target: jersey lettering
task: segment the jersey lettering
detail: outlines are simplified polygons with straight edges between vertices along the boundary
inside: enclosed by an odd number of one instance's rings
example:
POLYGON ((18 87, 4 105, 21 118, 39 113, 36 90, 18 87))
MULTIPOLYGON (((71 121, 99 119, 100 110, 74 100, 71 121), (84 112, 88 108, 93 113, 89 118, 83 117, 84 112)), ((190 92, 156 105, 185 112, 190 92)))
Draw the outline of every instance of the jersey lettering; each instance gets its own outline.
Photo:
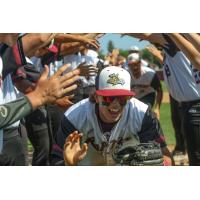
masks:
POLYGON ((198 69, 194 68, 192 64, 189 66, 191 66, 193 73, 193 74, 196 84, 200 84, 200 71, 198 69))
POLYGON ((166 76, 169 77, 171 75, 170 70, 168 65, 166 64, 164 68, 165 70, 166 76))

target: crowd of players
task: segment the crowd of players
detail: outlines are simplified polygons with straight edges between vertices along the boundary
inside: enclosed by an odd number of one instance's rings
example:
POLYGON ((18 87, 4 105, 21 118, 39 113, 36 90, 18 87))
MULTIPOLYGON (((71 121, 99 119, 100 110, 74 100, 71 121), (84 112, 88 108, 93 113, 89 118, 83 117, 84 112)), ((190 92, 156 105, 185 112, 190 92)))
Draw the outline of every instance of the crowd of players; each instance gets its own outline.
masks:
POLYGON ((115 165, 112 159, 112 151, 116 146, 154 141, 160 145, 166 165, 174 165, 173 156, 180 152, 188 155, 190 165, 200 165, 200 104, 199 100, 200 94, 200 58, 200 36, 195 33, 187 33, 183 34, 175 33, 164 34, 144 33, 122 33, 121 37, 129 36, 148 41, 153 45, 147 48, 160 62, 163 66, 164 79, 170 95, 172 120, 175 131, 176 145, 172 155, 168 149, 162 129, 159 122, 161 104, 163 93, 161 83, 156 72, 146 61, 141 58, 140 52, 137 47, 130 48, 129 54, 127 58, 120 55, 117 49, 103 58, 99 58, 98 51, 100 47, 98 40, 105 34, 99 33, 71 34, 42 33, 16 34, 0 34, 0 68, 1 72, 0 109, 0 165, 28 165, 28 138, 34 149, 32 165, 40 166, 53 165, 115 165))

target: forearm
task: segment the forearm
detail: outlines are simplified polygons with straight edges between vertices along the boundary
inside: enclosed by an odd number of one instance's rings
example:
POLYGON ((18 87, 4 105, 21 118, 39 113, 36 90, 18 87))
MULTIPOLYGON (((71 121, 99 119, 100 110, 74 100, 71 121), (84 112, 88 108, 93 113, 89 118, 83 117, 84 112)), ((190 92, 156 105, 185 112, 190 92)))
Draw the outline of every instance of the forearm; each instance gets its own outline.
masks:
POLYGON ((181 34, 183 35, 187 38, 196 49, 200 52, 200 35, 199 35, 196 33, 183 33, 185 34, 181 34))
POLYGON ((163 34, 157 33, 128 33, 125 35, 128 35, 139 39, 146 40, 153 44, 158 44, 162 46, 164 46, 164 45, 166 42, 162 35, 163 34))
POLYGON ((82 45, 78 42, 75 42, 71 43, 65 43, 61 44, 60 51, 60 55, 64 56, 66 55, 73 54, 79 51, 79 47, 82 45))
POLYGON ((26 97, 23 97, 11 102, 6 104, 0 105, 0 129, 4 128, 10 125, 26 116, 31 113, 32 109, 32 107, 29 101, 26 97))
POLYGON ((155 109, 160 109, 161 104, 162 102, 163 94, 162 90, 160 90, 158 91, 157 92, 156 98, 155 109))
POLYGON ((169 36, 183 52, 191 62, 194 66, 200 70, 200 54, 190 42, 178 33, 172 33, 168 34, 169 36))
POLYGON ((35 90, 25 95, 28 99, 33 109, 35 109, 45 104, 45 92, 42 96, 42 94, 37 94, 39 93, 35 90))
POLYGON ((47 45, 51 42, 51 40, 58 34, 48 33, 34 33, 36 34, 29 33, 31 34, 26 34, 26 35, 22 37, 23 49, 24 53, 27 57, 31 57, 35 55, 36 50, 46 46, 47 45))
POLYGON ((72 42, 85 42, 85 39, 87 39, 83 36, 75 34, 60 34, 55 37, 55 42, 59 43, 72 42))
POLYGON ((152 46, 145 48, 156 57, 160 63, 161 64, 163 64, 163 57, 162 52, 157 49, 156 47, 152 46))

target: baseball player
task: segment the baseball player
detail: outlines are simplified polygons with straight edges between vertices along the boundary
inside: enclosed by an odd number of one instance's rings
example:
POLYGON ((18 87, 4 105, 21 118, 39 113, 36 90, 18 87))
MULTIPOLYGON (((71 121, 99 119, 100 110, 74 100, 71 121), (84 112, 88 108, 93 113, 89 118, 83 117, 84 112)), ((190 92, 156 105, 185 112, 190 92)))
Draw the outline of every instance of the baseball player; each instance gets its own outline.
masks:
POLYGON ((133 53, 128 56, 128 65, 132 80, 132 84, 131 87, 136 94, 135 98, 136 98, 145 103, 149 105, 153 108, 155 103, 155 109, 158 113, 156 114, 159 116, 160 105, 161 105, 163 93, 161 84, 159 79, 155 71, 152 69, 146 66, 142 65, 140 57, 138 53, 133 53))
POLYGON ((181 106, 182 118, 183 124, 183 128, 186 139, 188 156, 190 165, 200 165, 200 144, 199 123, 200 119, 199 115, 200 91, 200 74, 198 69, 199 67, 198 63, 193 62, 193 65, 188 58, 192 59, 192 54, 190 53, 191 57, 187 57, 180 49, 181 45, 181 40, 175 37, 176 34, 168 34, 136 33, 138 34, 132 33, 129 35, 142 39, 147 40, 153 44, 160 46, 164 49, 164 77, 170 94, 181 106), (178 48, 177 44, 180 45, 178 48))
POLYGON ((130 87, 131 79, 130 75, 125 69, 113 66, 104 68, 97 77, 96 82, 96 91, 93 98, 83 100, 74 105, 67 110, 61 122, 60 128, 57 134, 56 141, 51 156, 51 161, 52 165, 115 165, 111 155, 115 148, 126 144, 137 144, 141 142, 147 142, 154 141, 160 144, 162 151, 169 163, 171 163, 170 153, 168 149, 159 123, 156 117, 152 113, 148 106, 133 97, 134 93, 132 92, 130 87))
MULTIPOLYGON (((78 78, 74 76, 75 80, 72 79, 72 83, 70 80, 66 81, 67 80, 79 73, 77 69, 73 75, 73 73, 66 75, 59 79, 57 78, 67 67, 63 67, 55 76, 48 80, 47 79, 48 70, 46 67, 34 91, 28 94, 24 97, 16 100, 16 96, 14 96, 14 87, 10 77, 10 73, 18 69, 24 62, 25 58, 23 48, 23 46, 27 46, 27 44, 22 46, 22 42, 20 38, 13 47, 9 47, 6 45, 2 45, 1 48, 0 69, 1 79, 0 102, 1 100, 0 125, 1 129, 0 147, 0 152, 3 148, 2 154, 0 156, 0 165, 4 165, 8 164, 8 158, 13 152, 19 153, 19 149, 16 149, 20 146, 13 145, 14 137, 16 138, 15 141, 19 141, 18 135, 16 130, 18 126, 14 126, 18 120, 29 114, 31 112, 36 108, 44 104, 52 101, 53 102, 63 94, 76 88, 75 84, 71 88, 65 88, 65 83, 71 84, 78 78), (8 139, 7 137, 12 131, 12 138, 7 142, 3 144, 3 139, 8 139), (62 80, 63 84, 60 84, 62 80), (63 87, 66 89, 62 89, 63 87), (47 93, 44 91, 48 91, 47 93), (3 133, 5 134, 3 137, 3 133), (7 102, 12 101, 9 103, 7 102)), ((14 160, 13 164, 17 164, 14 160)))

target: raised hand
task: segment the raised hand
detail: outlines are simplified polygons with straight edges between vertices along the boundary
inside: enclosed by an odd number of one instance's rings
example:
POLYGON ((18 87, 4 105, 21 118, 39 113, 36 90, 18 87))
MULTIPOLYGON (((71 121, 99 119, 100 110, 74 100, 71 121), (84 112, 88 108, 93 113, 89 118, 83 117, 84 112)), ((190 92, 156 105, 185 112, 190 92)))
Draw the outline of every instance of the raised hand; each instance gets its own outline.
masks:
POLYGON ((80 142, 80 140, 82 136, 82 134, 79 134, 78 131, 75 131, 69 135, 66 140, 64 147, 64 152, 63 150, 65 164, 71 166, 77 165, 81 160, 83 160, 87 153, 88 147, 88 146, 85 142, 81 147, 80 142))
POLYGON ((85 61, 84 63, 82 63, 77 67, 80 71, 80 76, 85 76, 86 77, 94 75, 98 72, 98 68, 94 65, 85 65, 85 61))
POLYGON ((85 38, 82 42, 84 43, 86 48, 91 49, 98 50, 100 46, 98 41, 96 39, 92 39, 85 37, 85 38))
POLYGON ((71 106, 74 104, 71 100, 73 99, 74 95, 69 95, 71 96, 65 96, 57 100, 56 100, 54 104, 55 104, 61 108, 62 110, 66 110, 71 106))
POLYGON ((34 91, 26 95, 29 99, 31 103, 33 108, 35 108, 42 105, 50 103, 51 104, 55 102, 58 99, 62 97, 66 94, 76 89, 77 85, 73 83, 78 80, 80 71, 79 69, 74 70, 62 75, 70 65, 66 65, 62 66, 54 75, 49 78, 48 77, 49 70, 48 66, 45 66, 44 71, 41 76, 36 85, 36 87, 34 91))

